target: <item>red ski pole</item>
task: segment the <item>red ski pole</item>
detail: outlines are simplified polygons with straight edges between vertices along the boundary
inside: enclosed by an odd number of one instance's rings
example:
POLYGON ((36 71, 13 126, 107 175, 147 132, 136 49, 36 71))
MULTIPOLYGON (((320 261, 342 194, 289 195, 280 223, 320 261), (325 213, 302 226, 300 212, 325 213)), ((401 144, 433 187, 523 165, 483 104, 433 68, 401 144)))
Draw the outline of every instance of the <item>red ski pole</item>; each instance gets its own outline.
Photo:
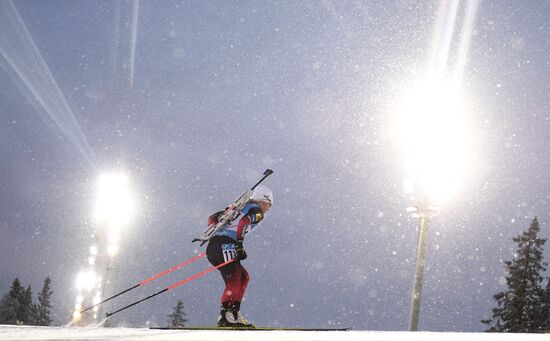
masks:
POLYGON ((184 262, 162 272, 158 274, 140 282, 137 284, 110 297, 102 301, 83 310, 79 313, 83 313, 110 300, 115 298, 134 289, 144 285, 167 274, 176 270, 197 260, 205 256, 206 256, 205 252, 200 254, 184 262))
POLYGON ((151 298, 189 282, 195 279, 211 272, 217 269, 227 265, 230 263, 235 261, 237 259, 232 259, 216 266, 210 268, 204 271, 194 275, 184 280, 172 285, 153 294, 137 301, 124 307, 117 310, 111 313, 107 313, 105 317, 109 317, 119 312, 131 307, 151 298))

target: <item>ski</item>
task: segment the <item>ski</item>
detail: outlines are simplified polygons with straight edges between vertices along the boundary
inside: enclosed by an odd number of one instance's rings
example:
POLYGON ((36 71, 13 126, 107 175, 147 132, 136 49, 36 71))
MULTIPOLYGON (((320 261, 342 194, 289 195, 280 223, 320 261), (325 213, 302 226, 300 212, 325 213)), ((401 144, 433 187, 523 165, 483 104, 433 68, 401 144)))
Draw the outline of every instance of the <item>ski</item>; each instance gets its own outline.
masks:
POLYGON ((348 331, 352 328, 305 328, 283 327, 269 327, 265 326, 247 327, 228 327, 206 326, 190 326, 188 327, 180 327, 176 328, 166 327, 150 327, 150 329, 161 330, 191 330, 189 331, 198 330, 206 330, 221 331, 225 330, 232 331, 348 331))

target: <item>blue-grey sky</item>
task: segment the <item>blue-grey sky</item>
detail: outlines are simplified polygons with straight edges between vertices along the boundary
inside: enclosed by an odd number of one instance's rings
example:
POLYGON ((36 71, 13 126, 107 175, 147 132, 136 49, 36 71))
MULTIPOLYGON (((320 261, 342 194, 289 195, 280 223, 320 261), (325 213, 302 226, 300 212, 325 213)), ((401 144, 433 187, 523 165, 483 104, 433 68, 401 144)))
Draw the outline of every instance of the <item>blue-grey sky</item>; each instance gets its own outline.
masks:
MULTIPOLYGON (((267 167, 276 171, 266 182, 274 191, 275 204, 265 221, 244 243, 250 258, 243 262, 252 277, 242 311, 256 324, 311 327, 350 326, 356 329, 403 330, 407 328, 415 261, 418 221, 406 215, 405 208, 412 204, 402 191, 402 168, 392 140, 392 122, 387 110, 395 105, 397 89, 427 63, 439 9, 439 1, 140 1, 34 1, 3 2, 0 6, 0 180, 0 292, 6 292, 15 276, 37 292, 48 273, 53 278, 56 323, 67 323, 75 302, 75 275, 85 266, 95 226, 92 220, 96 178, 104 171, 123 169, 130 175, 140 211, 127 229, 114 265, 115 286, 109 290, 123 289, 195 255, 201 248, 189 242, 205 227, 207 216, 225 205, 253 183, 267 167)), ((462 190, 431 220, 420 325, 425 330, 482 331, 479 320, 490 317, 494 293, 504 288, 502 261, 513 257, 515 246, 511 239, 526 228, 533 217, 538 215, 544 238, 549 238, 550 194, 548 146, 550 75, 550 4, 546 1, 481 1, 477 9, 463 80, 464 91, 474 104, 471 112, 476 158, 462 190)), ((163 325, 177 298, 183 300, 191 324, 214 324, 223 282, 217 274, 211 274, 117 315, 113 323, 141 326, 148 322, 163 325)), ((107 311, 154 292, 209 266, 205 259, 135 291, 107 306, 107 311)), ((456 36, 467 4, 459 2, 456 36)))

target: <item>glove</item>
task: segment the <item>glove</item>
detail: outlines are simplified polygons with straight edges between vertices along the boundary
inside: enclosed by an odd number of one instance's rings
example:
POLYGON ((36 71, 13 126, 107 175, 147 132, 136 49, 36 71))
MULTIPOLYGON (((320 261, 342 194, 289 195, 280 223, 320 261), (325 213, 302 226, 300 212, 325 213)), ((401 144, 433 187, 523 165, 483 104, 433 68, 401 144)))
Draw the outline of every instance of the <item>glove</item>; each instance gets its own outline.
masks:
POLYGON ((237 253, 237 260, 244 260, 247 258, 247 254, 245 250, 244 251, 243 242, 241 241, 237 241, 235 247, 235 249, 237 253))

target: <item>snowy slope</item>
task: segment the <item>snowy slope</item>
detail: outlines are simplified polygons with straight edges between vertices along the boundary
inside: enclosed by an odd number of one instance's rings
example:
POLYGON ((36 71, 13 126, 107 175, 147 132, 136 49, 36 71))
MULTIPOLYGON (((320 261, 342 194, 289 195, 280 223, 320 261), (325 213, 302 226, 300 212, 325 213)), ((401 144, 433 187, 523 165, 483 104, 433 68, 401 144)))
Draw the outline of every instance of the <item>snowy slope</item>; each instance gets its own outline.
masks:
POLYGON ((335 340, 380 341, 434 341, 439 340, 452 341, 550 341, 550 334, 506 334, 472 333, 398 332, 363 331, 331 332, 264 331, 185 331, 155 330, 140 328, 82 328, 48 327, 8 326, 0 325, 0 340, 83 340, 87 341, 96 340, 107 341, 111 340, 176 341, 250 341, 254 340, 271 341, 324 341, 335 340))

